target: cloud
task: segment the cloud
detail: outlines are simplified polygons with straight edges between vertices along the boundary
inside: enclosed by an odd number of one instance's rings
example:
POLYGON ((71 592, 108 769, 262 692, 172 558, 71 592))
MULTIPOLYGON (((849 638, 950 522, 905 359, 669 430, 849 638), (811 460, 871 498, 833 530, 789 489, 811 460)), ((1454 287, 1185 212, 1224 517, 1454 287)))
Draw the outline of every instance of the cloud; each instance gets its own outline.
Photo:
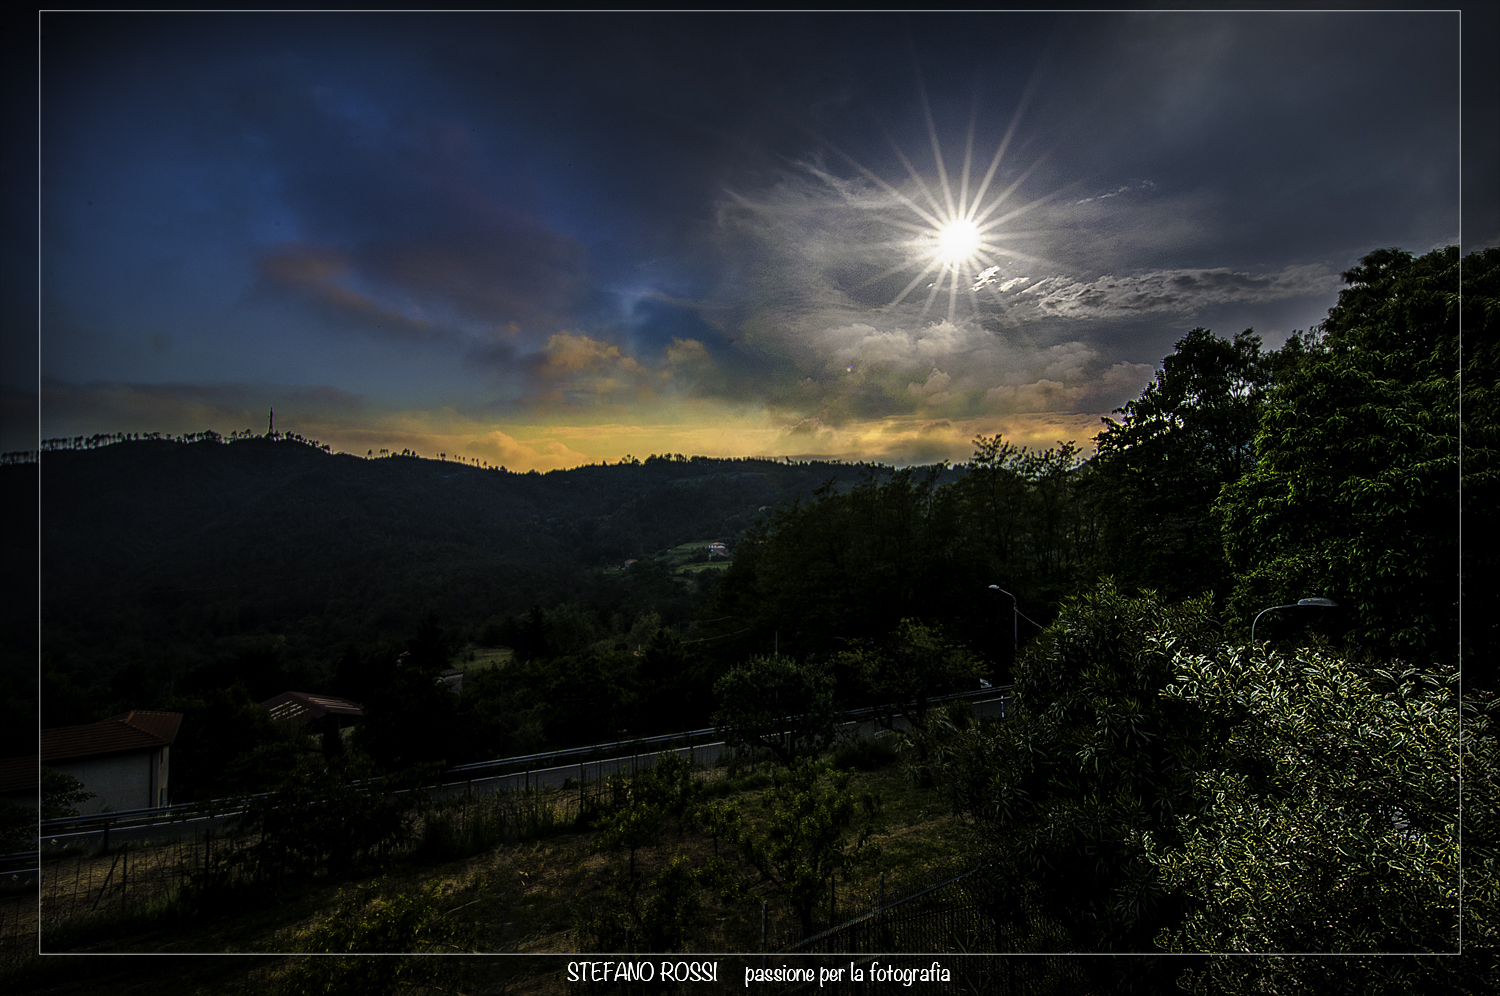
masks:
POLYGON ((363 328, 430 339, 436 331, 429 320, 416 314, 393 307, 381 301, 373 294, 357 288, 358 276, 347 254, 335 248, 304 243, 283 244, 260 258, 259 263, 261 274, 272 288, 293 292, 319 306, 324 312, 357 322, 363 328))
POLYGON ((1056 275, 1039 281, 1015 294, 1033 314, 1076 319, 1097 319, 1153 312, 1169 312, 1189 315, 1214 305, 1245 302, 1263 302, 1333 294, 1340 288, 1340 278, 1322 264, 1310 264, 1288 267, 1276 273, 1259 275, 1222 269, 1170 269, 1119 277, 1108 275, 1087 283, 1056 275))
POLYGON ((704 344, 696 340, 674 339, 655 363, 638 358, 620 345, 585 334, 563 331, 551 335, 542 349, 522 358, 527 378, 526 392, 517 404, 527 408, 587 408, 601 405, 626 406, 654 401, 665 394, 677 395, 689 393, 699 377, 713 372, 713 360, 704 344))
POLYGON ((934 367, 922 384, 909 383, 907 388, 908 392, 920 396, 924 396, 930 403, 939 404, 949 399, 950 395, 946 390, 952 379, 948 374, 934 367))
POLYGON ((490 464, 521 470, 537 469, 541 470, 560 469, 581 465, 588 462, 584 454, 569 447, 559 440, 546 439, 531 443, 521 441, 501 430, 491 430, 452 444, 452 452, 480 459, 490 464))
POLYGON ((1150 191, 1156 186, 1152 181, 1146 180, 1138 183, 1124 185, 1105 193, 1077 200, 1073 203, 1080 205, 1108 199, 1136 190, 1150 191))
MULTIPOLYGON (((845 427, 878 419, 941 415, 958 420, 990 415, 1105 413, 1116 408, 1149 382, 1154 366, 1133 362, 1116 329, 1068 327, 1075 317, 1109 320, 1128 304, 1165 306, 1162 289, 1198 307, 1215 300, 1303 293, 1337 280, 1315 266, 1262 278, 1215 270, 1174 270, 1128 279, 1135 299, 1059 274, 1060 266, 1025 254, 1036 247, 1023 229, 1006 229, 1016 254, 976 276, 978 311, 961 287, 950 316, 947 289, 928 306, 927 290, 919 286, 903 301, 894 300, 918 270, 899 266, 921 258, 912 234, 882 221, 903 211, 898 198, 865 181, 841 179, 815 161, 800 170, 789 169, 754 195, 732 194, 720 205, 718 249, 735 264, 716 298, 728 306, 738 338, 719 362, 726 382, 701 382, 706 393, 746 398, 750 384, 769 413, 791 425, 812 417, 829 427, 845 427), (744 358, 758 358, 757 378, 736 377, 744 358)), ((1079 208, 1050 202, 1021 218, 1066 231, 1106 210, 1100 203, 1079 208)), ((1113 214, 1147 212, 1138 197, 1097 198, 1113 214)), ((1167 223, 1176 213, 1154 205, 1167 223)), ((1127 190, 1149 192, 1151 186, 1137 182, 1127 190)))

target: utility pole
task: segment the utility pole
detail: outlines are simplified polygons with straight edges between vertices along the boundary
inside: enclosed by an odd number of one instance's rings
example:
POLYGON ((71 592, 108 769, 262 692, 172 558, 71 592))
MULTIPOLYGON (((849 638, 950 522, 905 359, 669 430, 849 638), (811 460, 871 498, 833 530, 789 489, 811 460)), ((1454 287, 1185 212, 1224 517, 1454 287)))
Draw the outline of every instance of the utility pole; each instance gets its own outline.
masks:
POLYGON ((274 435, 274 408, 271 408, 268 416, 268 437, 274 435))

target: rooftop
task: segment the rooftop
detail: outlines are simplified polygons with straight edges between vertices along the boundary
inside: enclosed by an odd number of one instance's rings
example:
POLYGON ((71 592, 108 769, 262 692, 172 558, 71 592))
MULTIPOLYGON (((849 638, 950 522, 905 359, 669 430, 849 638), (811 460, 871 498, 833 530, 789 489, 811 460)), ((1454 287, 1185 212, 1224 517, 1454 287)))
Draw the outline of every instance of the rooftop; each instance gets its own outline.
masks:
POLYGON ((325 695, 288 691, 259 704, 270 712, 273 719, 287 719, 299 722, 306 722, 323 718, 328 715, 362 717, 362 705, 343 698, 325 695))
POLYGON ((178 713, 134 710, 96 723, 42 730, 40 737, 42 764, 81 758, 154 749, 170 745, 175 739, 183 717, 178 713))

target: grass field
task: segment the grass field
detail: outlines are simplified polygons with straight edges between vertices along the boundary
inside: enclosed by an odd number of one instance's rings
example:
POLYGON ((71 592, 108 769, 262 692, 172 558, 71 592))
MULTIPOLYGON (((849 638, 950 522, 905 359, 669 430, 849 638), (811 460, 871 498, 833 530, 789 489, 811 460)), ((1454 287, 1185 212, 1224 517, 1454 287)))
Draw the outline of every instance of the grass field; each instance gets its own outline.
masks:
MULTIPOLYGON (((657 837, 637 849, 633 879, 625 850, 602 847, 599 831, 576 828, 576 786, 537 795, 529 804, 550 809, 539 830, 450 860, 434 860, 434 848, 417 849, 359 877, 336 881, 318 878, 291 884, 271 900, 246 894, 242 901, 204 905, 159 903, 133 916, 75 920, 48 928, 48 949, 90 953, 270 953, 313 950, 352 900, 360 919, 426 894, 444 911, 458 910, 442 922, 461 929, 466 950, 544 954, 588 951, 591 926, 603 911, 650 906, 657 884, 676 861, 694 870, 708 866, 716 853, 734 866, 730 844, 710 838, 690 820, 665 820, 657 837)), ((918 891, 969 868, 964 826, 948 810, 938 793, 912 785, 895 762, 873 770, 850 772, 850 789, 876 794, 882 805, 869 857, 838 876, 831 898, 816 911, 817 929, 854 917, 885 901, 918 891)), ((682 950, 712 952, 759 951, 763 900, 770 919, 771 950, 778 950, 800 937, 800 929, 783 896, 745 864, 736 866, 739 896, 723 896, 702 888, 678 900, 693 908, 682 950)), ((172 966, 153 988, 165 993, 274 991, 288 963, 277 959, 212 968, 190 959, 172 966)), ((702 798, 737 802, 748 825, 759 825, 769 817, 762 800, 771 779, 765 770, 731 773, 722 767, 694 771, 702 798)), ((505 992, 549 992, 557 981, 556 963, 549 959, 518 975, 522 962, 507 961, 505 992)), ((107 960, 88 962, 91 981, 74 990, 61 978, 47 992, 90 992, 107 960)), ((45 981, 63 962, 25 969, 45 981)), ((464 819, 477 819, 482 802, 465 803, 464 819)), ((429 813, 427 820, 459 819, 453 803, 445 818, 429 813)))
POLYGON ((509 648, 493 648, 471 643, 460 649, 451 659, 452 666, 458 668, 466 673, 496 667, 502 667, 512 659, 513 651, 509 648))

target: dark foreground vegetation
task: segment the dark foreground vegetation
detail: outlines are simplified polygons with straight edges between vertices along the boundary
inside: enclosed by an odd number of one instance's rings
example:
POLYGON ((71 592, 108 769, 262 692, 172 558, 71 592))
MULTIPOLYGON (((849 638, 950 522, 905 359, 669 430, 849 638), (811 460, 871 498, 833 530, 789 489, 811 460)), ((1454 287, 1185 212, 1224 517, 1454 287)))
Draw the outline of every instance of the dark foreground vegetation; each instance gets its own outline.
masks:
MULTIPOLYGON (((608 805, 571 817, 614 870, 567 943, 604 950, 647 934, 665 950, 701 950, 705 920, 739 923, 735 896, 759 889, 805 934, 834 922, 818 907, 831 881, 861 874, 892 826, 853 776, 827 768, 830 718, 847 705, 875 704, 899 735, 901 776, 955 828, 941 845, 975 876, 985 922, 1015 950, 1119 953, 1078 962, 1037 992, 1468 992, 1485 990, 1500 937, 1495 657, 1499 620, 1461 596, 1497 570, 1494 517, 1500 425, 1500 250, 1460 258, 1453 248, 1417 257, 1387 249, 1363 259, 1326 322, 1271 352, 1249 331, 1224 340, 1201 328, 1182 338, 1153 384, 1105 425, 1087 462, 1067 443, 1041 453, 982 438, 964 467, 898 470, 652 457, 638 464, 527 476, 444 462, 335 456, 295 439, 144 441, 42 453, 42 704, 46 725, 88 721, 126 704, 185 713, 172 771, 177 798, 284 787, 288 770, 332 793, 355 771, 420 774, 448 763, 713 723, 771 764, 759 798, 713 800, 685 779, 618 787, 608 805), (313 751, 273 725, 253 702, 292 687, 362 700, 367 716, 352 738, 313 751), (927 702, 980 681, 1015 682, 1020 718, 978 726, 927 702), (672 548, 725 539, 734 558, 724 571, 687 570, 672 548), (1169 952, 1343 952, 1347 957, 1175 960, 1169 952), (793 737, 767 735, 789 702, 806 718, 793 737), (469 667, 461 696, 435 679, 449 663, 469 667), (671 838, 712 842, 677 864, 671 838), (824 850, 802 850, 796 834, 820 825, 824 850)), ((417 928, 467 899, 423 881, 388 894, 366 884, 312 913, 298 950, 372 950, 349 931, 402 922, 398 950, 473 946, 464 917, 417 928)), ((472 845, 347 837, 344 854, 270 850, 265 823, 235 875, 305 860, 304 875, 352 876, 394 854, 472 845)), ((362 818, 359 833, 416 833, 409 819, 362 818)), ((11 488, 35 487, 37 464, 2 466, 11 488)), ((6 617, 14 661, 24 657, 25 616, 6 617)), ((23 704, 35 690, 11 667, 6 701, 23 704)), ((500 840, 454 830, 482 852, 500 840)), ((321 976, 299 991, 345 991, 321 976)))

